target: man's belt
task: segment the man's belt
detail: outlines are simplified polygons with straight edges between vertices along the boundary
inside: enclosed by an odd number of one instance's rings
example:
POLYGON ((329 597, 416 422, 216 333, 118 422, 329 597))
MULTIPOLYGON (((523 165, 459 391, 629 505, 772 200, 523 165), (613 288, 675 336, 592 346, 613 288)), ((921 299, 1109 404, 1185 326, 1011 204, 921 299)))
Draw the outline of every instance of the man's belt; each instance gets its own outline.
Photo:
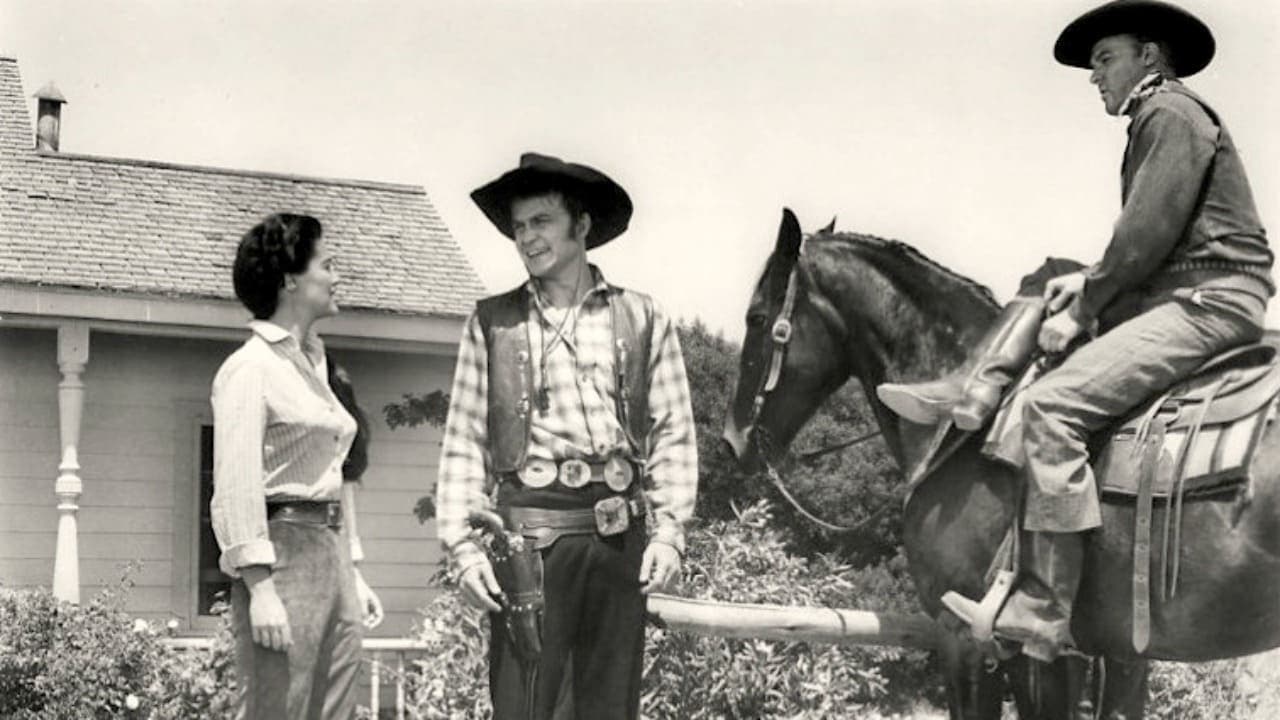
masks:
POLYGON ((559 537, 567 535, 598 534, 602 536, 611 536, 625 532, 631 525, 631 520, 644 518, 644 503, 637 497, 617 495, 605 498, 597 502, 593 508, 573 509, 551 509, 527 507, 501 507, 499 513, 509 529, 533 541, 535 549, 549 548, 559 537))
POLYGON ((326 526, 333 529, 339 529, 342 525, 342 510, 341 503, 336 501, 286 501, 284 502, 267 502, 267 520, 281 520, 285 521, 326 526))
POLYGON ((1147 284, 1148 290, 1157 292, 1170 289, 1185 287, 1192 288, 1228 279, 1236 283, 1247 278, 1257 291, 1263 293, 1264 297, 1269 296, 1273 285, 1270 268, 1266 266, 1215 259, 1200 259, 1198 260, 1184 260, 1168 264, 1158 269, 1147 284))
POLYGON ((557 480, 563 485, 570 488, 581 488, 592 482, 603 483, 616 492, 625 492, 632 484, 639 473, 635 463, 620 457, 613 457, 606 461, 595 462, 578 459, 570 459, 557 462, 543 459, 530 459, 516 474, 525 486, 531 488, 547 487, 557 480))

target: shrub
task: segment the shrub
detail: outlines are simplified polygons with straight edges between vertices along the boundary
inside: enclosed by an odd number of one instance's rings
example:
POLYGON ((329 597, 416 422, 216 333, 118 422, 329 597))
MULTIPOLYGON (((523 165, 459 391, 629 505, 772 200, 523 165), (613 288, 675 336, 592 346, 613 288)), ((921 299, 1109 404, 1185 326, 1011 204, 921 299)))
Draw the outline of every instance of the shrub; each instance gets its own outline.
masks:
POLYGON ((230 718, 235 698, 235 685, 231 673, 229 633, 225 625, 211 652, 181 652, 164 645, 161 631, 147 621, 133 619, 121 610, 122 600, 131 585, 126 576, 117 587, 107 589, 81 606, 58 601, 46 590, 0 591, 0 717, 22 720, 60 720, 66 718, 230 718))
POLYGON ((1241 691, 1239 680, 1242 664, 1241 660, 1224 660, 1212 662, 1190 664, 1166 662, 1152 663, 1148 686, 1147 717, 1153 720, 1204 720, 1243 719, 1251 717, 1251 700, 1241 691))

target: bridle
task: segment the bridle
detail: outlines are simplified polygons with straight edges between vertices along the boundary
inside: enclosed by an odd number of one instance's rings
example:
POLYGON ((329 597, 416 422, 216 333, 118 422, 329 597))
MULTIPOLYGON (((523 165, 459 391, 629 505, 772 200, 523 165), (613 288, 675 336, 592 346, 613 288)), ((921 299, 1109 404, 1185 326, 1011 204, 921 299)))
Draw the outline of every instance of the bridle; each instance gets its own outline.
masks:
POLYGON ((794 310, 796 295, 797 276, 799 265, 798 260, 789 273, 783 304, 771 328, 768 338, 770 360, 767 372, 763 374, 752 404, 748 427, 754 428, 762 411, 767 395, 776 389, 781 375, 781 370, 792 335, 793 327, 791 320, 794 310))
MULTIPOLYGON (((767 337, 769 364, 766 372, 762 374, 752 405, 747 427, 756 446, 757 454, 763 463, 770 478, 776 488, 796 511, 814 523, 830 531, 841 533, 852 533, 861 532, 882 516, 893 503, 887 502, 856 525, 848 526, 837 525, 821 519, 803 507, 785 487, 781 475, 771 462, 763 435, 767 433, 757 425, 768 395, 777 388, 793 330, 792 318, 796 302, 799 266, 798 258, 788 276, 783 303, 767 337)), ((847 448, 878 436, 880 432, 876 431, 857 438, 804 454, 803 459, 812 459, 834 451, 847 448)))

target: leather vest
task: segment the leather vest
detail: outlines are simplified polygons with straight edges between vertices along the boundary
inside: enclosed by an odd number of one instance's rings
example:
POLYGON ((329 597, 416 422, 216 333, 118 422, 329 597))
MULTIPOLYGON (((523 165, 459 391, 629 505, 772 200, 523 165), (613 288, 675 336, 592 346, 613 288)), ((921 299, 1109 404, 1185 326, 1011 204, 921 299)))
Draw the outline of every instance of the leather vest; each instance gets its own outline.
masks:
MULTIPOLYGON (((494 474, 517 472, 526 462, 531 433, 531 411, 534 388, 530 331, 531 296, 523 284, 514 290, 482 300, 477 304, 477 314, 488 352, 488 423, 490 466, 494 474)), ((607 284, 606 294, 614 339, 613 368, 615 387, 615 415, 627 436, 634 461, 643 462, 648 453, 647 442, 649 427, 648 396, 649 386, 648 363, 652 343, 653 305, 646 295, 607 284)))

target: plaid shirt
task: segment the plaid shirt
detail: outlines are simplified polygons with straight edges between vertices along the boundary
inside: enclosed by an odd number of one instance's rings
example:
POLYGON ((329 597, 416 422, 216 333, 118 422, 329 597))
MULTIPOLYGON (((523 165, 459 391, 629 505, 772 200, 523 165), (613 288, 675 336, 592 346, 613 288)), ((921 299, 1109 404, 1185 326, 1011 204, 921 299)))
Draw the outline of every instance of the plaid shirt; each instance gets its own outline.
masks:
MULTIPOLYGON (((615 414, 616 389, 613 375, 612 320, 606 293, 609 289, 597 267, 590 267, 597 282, 576 308, 560 309, 545 305, 530 282, 523 287, 534 300, 529 307, 531 354, 535 388, 541 387, 544 348, 549 411, 531 411, 531 435, 527 458, 553 460, 597 458, 628 449, 624 431, 615 414)), ((466 518, 469 510, 489 506, 488 453, 488 370, 487 345, 475 312, 466 324, 458 356, 436 490, 438 535, 462 568, 476 561, 479 549, 468 541, 466 518)), ((691 519, 697 487, 697 454, 693 414, 684 365, 675 329, 666 314, 654 307, 648 409, 652 421, 646 470, 654 482, 649 495, 655 519, 654 540, 684 549, 683 526, 691 519)))

